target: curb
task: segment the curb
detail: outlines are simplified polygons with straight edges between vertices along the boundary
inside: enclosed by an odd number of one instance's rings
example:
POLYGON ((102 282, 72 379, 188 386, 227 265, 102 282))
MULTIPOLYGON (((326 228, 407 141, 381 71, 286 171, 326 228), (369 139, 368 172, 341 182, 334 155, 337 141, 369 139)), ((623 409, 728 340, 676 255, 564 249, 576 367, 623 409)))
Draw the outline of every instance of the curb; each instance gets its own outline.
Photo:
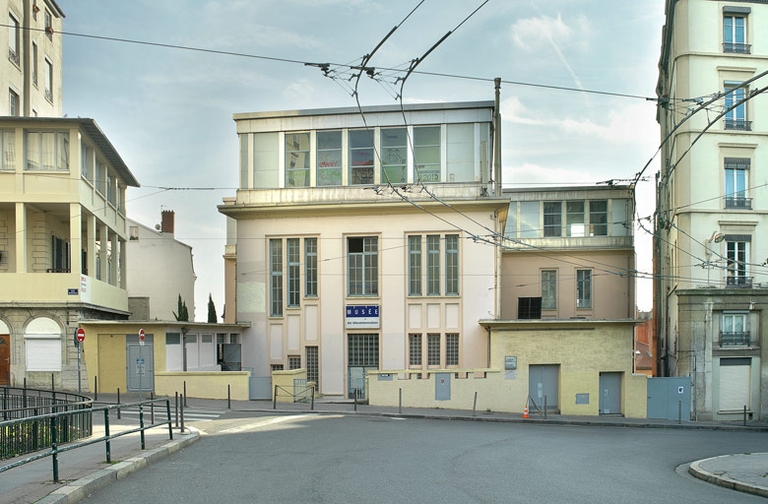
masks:
POLYGON ((726 488, 756 495, 763 497, 768 497, 768 487, 750 484, 739 481, 723 474, 722 475, 713 473, 702 468, 701 464, 711 461, 733 457, 733 455, 725 455, 714 457, 693 462, 689 465, 688 472, 693 476, 704 481, 726 488))
POLYGON ((34 504, 70 504, 75 503, 88 496, 96 490, 123 478, 136 471, 145 467, 150 464, 182 449, 196 441, 200 438, 200 431, 189 427, 190 433, 157 448, 143 451, 138 455, 95 472, 57 489, 34 504))

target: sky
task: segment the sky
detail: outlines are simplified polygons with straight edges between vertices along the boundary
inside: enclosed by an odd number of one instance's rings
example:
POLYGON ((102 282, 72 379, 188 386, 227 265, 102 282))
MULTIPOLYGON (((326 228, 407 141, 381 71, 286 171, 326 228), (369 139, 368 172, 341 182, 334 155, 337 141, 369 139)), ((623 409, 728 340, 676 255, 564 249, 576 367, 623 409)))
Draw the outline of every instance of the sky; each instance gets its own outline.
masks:
MULTIPOLYGON (((223 198, 235 196, 238 180, 238 145, 233 113, 356 106, 348 80, 327 78, 317 66, 304 64, 356 65, 396 26, 398 27, 368 62, 382 74, 380 80, 362 79, 357 93, 362 105, 396 104, 400 86, 392 69, 407 69, 413 59, 421 60, 401 89, 404 103, 493 100, 493 78, 501 77, 503 187, 591 185, 608 180, 631 181, 654 156, 660 141, 654 99, 664 6, 662 0, 619 2, 608 0, 204 0, 56 0, 66 15, 63 26, 63 112, 69 117, 94 118, 142 186, 127 189, 127 216, 151 227, 160 222, 161 210, 175 211, 175 238, 192 246, 196 276, 195 320, 206 321, 209 293, 221 317, 224 303, 224 272, 225 218, 216 210, 223 198), (447 33, 451 34, 426 54, 447 33)), ((636 191, 639 221, 649 230, 654 204, 654 177, 659 161, 654 157, 636 191)), ((649 234, 640 228, 635 233, 638 272, 651 272, 651 242, 649 234)), ((651 310, 651 281, 638 280, 637 305, 642 310, 651 310)))

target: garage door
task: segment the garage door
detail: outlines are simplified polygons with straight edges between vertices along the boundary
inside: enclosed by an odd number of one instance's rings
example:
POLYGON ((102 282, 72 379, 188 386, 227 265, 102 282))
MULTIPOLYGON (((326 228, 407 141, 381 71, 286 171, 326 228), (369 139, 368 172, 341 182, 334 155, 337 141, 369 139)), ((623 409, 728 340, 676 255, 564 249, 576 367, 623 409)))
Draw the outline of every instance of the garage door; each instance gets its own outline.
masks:
POLYGON ((720 359, 720 392, 719 411, 727 411, 742 410, 745 406, 750 410, 750 390, 751 358, 728 358, 726 359, 720 359))

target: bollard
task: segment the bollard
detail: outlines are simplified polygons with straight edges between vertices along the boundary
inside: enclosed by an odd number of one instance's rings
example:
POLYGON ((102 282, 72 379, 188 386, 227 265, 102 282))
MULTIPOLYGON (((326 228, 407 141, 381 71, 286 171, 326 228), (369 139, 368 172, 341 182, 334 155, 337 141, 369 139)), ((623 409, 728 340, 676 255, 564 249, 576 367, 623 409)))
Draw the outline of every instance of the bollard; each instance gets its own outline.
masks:
POLYGON ((183 395, 182 397, 185 408, 187 405, 187 398, 186 381, 184 381, 183 384, 183 395))
POLYGON ((276 401, 277 397, 278 387, 279 386, 275 385, 273 399, 273 410, 276 409, 276 401))
POLYGON ((121 389, 117 388, 117 402, 118 406, 117 411, 117 419, 121 419, 121 408, 119 407, 120 403, 120 390, 121 389))
POLYGON ((111 463, 111 448, 109 426, 109 410, 104 408, 104 417, 105 441, 106 459, 106 463, 111 463))
POLYGON ((682 401, 680 400, 678 400, 678 424, 681 424, 682 412, 682 401))
POLYGON ((747 407, 745 404, 743 407, 743 426, 746 426, 747 424, 747 407))
POLYGON ((51 373, 51 390, 54 395, 55 395, 55 388, 54 373, 51 373))
POLYGON ((231 387, 229 383, 227 389, 228 387, 227 408, 230 409, 231 409, 231 387))
POLYGON ((180 429, 180 433, 184 433, 185 432, 184 419, 184 403, 185 397, 182 395, 180 403, 180 412, 181 420, 180 429))
POLYGON ((50 420, 51 451, 52 455, 53 475, 53 481, 57 484, 59 480, 58 461, 58 444, 57 437, 58 425, 56 416, 52 416, 50 420))
POLYGON ((399 400, 398 415, 402 416, 402 388, 399 388, 399 400))
POLYGON ((357 403, 358 393, 357 395, 358 389, 354 389, 354 410, 356 413, 357 409, 357 403))
POLYGON ((547 397, 548 396, 544 395, 544 405, 543 403, 544 411, 544 419, 548 418, 547 417, 547 397))
POLYGON ((94 376, 94 401, 98 401, 98 376, 94 376))
POLYGON ((173 436, 172 425, 170 407, 170 402, 167 398, 166 401, 166 412, 167 416, 166 417, 168 425, 169 437, 170 440, 173 440, 173 436))
POLYGON ((144 407, 143 403, 139 403, 139 417, 140 431, 141 449, 144 450, 145 448, 145 441, 144 418, 144 407))
POLYGON ((151 422, 154 426, 155 421, 154 404, 154 394, 152 391, 150 394, 150 400, 152 401, 150 404, 151 422))
POLYGON ((476 390, 474 393, 473 412, 473 417, 476 416, 476 412, 477 398, 478 393, 476 390))
POLYGON ((177 390, 175 393, 175 423, 176 428, 179 428, 179 394, 177 390))
POLYGON ((23 390, 22 403, 22 407, 25 408, 27 407, 27 382, 26 377, 24 377, 23 382, 23 390))
POLYGON ((311 410, 314 410, 315 389, 315 388, 313 385, 312 389, 311 402, 311 410))

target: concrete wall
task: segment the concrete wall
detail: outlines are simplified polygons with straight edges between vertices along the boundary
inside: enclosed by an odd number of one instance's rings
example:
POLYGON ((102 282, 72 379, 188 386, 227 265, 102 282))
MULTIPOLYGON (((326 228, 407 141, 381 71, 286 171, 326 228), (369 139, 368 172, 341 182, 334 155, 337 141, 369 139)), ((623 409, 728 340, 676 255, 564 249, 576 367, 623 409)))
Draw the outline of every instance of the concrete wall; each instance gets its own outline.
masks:
POLYGON ((226 371, 224 372, 155 372, 155 394, 162 396, 174 396, 176 392, 183 393, 185 382, 188 397, 212 399, 228 399, 228 386, 231 400, 245 401, 249 400, 249 372, 241 371, 226 371))

